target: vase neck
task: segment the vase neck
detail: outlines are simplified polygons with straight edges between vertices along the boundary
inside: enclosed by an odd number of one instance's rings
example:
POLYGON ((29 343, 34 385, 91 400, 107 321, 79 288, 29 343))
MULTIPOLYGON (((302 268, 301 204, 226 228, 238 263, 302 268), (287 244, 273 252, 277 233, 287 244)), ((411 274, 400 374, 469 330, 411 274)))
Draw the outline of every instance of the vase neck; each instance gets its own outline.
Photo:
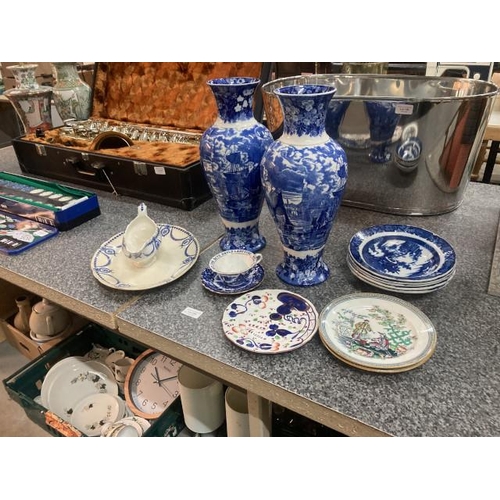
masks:
POLYGON ((31 304, 29 298, 26 296, 20 296, 15 299, 17 305, 20 309, 23 308, 27 308, 31 309, 31 304))
MULTIPOLYGON (((279 98, 283 109, 284 119, 284 125, 283 134, 280 139, 283 142, 291 144, 313 144, 323 142, 329 138, 325 128, 325 121, 329 103, 336 89, 326 90, 324 86, 311 86, 310 92, 302 93, 298 89, 292 93, 283 93, 277 92, 279 98)), ((298 86, 297 89, 309 86, 298 86)))
POLYGON ((76 67, 76 63, 53 63, 53 66, 55 75, 56 83, 63 84, 80 84, 80 78, 76 67))
POLYGON ((259 83, 259 80, 254 78, 238 78, 226 78, 211 80, 208 83, 214 95, 217 104, 218 114, 216 125, 229 124, 233 124, 254 119, 253 110, 253 97, 255 90, 259 83))
POLYGON ((39 85, 36 79, 36 69, 38 66, 38 64, 31 64, 27 65, 15 65, 6 67, 13 73, 15 80, 16 84, 16 88, 21 89, 38 89, 39 85))

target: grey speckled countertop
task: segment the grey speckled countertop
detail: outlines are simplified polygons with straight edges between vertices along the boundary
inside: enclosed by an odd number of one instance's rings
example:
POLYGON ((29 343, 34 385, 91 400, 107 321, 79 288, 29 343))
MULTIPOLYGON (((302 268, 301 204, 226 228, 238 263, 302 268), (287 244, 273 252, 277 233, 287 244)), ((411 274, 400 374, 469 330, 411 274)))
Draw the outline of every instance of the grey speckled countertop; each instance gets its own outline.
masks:
MULTIPOLYGON (((39 286, 61 304, 80 308, 82 314, 103 324, 117 325, 121 332, 226 381, 305 415, 349 435, 438 436, 500 436, 500 368, 498 357, 500 338, 500 298, 487 293, 500 212, 500 186, 471 183, 467 189, 463 204, 454 212, 440 216, 412 217, 390 215, 341 206, 324 256, 331 269, 331 278, 319 286, 304 288, 285 286, 273 272, 281 257, 281 248, 274 225, 265 208, 262 215, 261 230, 269 243, 262 252, 266 277, 259 288, 276 288, 293 290, 310 300, 319 312, 334 298, 356 292, 388 293, 362 283, 349 272, 345 260, 349 238, 360 229, 374 224, 395 223, 416 225, 438 233, 453 245, 457 253, 457 274, 445 290, 423 295, 396 295, 421 309, 434 322, 438 337, 436 352, 424 365, 411 371, 397 374, 375 374, 349 367, 332 356, 322 344, 318 335, 300 349, 279 355, 256 355, 238 348, 225 338, 221 326, 221 316, 233 297, 212 294, 202 287, 199 276, 211 257, 219 251, 217 239, 222 233, 212 200, 188 213, 151 203, 151 215, 159 221, 167 220, 192 230, 204 250, 195 266, 179 280, 158 289, 132 294, 104 288, 92 277, 89 267, 90 257, 102 242, 120 230, 134 213, 137 201, 99 193, 102 215, 17 257, 0 259, 0 277, 29 289, 39 286), (197 319, 184 315, 182 311, 189 306, 204 313, 197 319)), ((8 160, 0 149, 0 164, 16 166, 15 158, 8 160)))
MULTIPOLYGON (((137 298, 138 293, 109 289, 98 283, 92 274, 90 266, 91 258, 103 242, 125 229, 127 224, 137 215, 137 207, 140 200, 126 197, 117 197, 109 193, 89 190, 97 193, 101 211, 101 215, 68 231, 60 232, 56 237, 15 256, 0 255, 0 277, 62 304, 74 308, 77 303, 76 312, 85 316, 90 317, 107 327, 116 328, 115 312, 137 298)), ((146 201, 149 215, 158 223, 170 223, 181 226, 195 234, 200 246, 201 251, 223 234, 224 230, 213 200, 209 200, 195 210, 189 212, 146 201)), ((0 170, 20 173, 19 165, 12 147, 0 149, 0 170)))
POLYGON ((320 312, 333 298, 356 292, 389 293, 364 284, 351 274, 345 262, 348 240, 360 228, 383 223, 403 223, 421 226, 446 238, 457 251, 457 274, 445 290, 423 295, 395 295, 419 307, 434 322, 439 340, 434 355, 423 366, 408 372, 388 375, 364 372, 347 366, 329 354, 318 336, 299 350, 278 355, 257 355, 238 348, 225 338, 221 325, 222 312, 233 299, 229 296, 219 296, 206 291, 200 283, 200 274, 211 256, 219 251, 217 244, 208 249, 186 279, 154 292, 145 293, 139 300, 118 315, 119 329, 123 332, 162 345, 149 334, 163 338, 168 349, 186 362, 194 363, 216 376, 305 414, 350 435, 439 436, 485 436, 500 435, 500 375, 498 355, 500 340, 500 299, 487 294, 488 280, 500 211, 500 186, 471 184, 461 207, 450 214, 415 218, 383 214, 354 208, 341 207, 327 246, 325 258, 331 268, 331 278, 317 287, 303 288, 286 286, 276 277, 274 270, 281 258, 281 249, 275 228, 266 209, 262 213, 261 230, 269 242, 263 252, 266 275, 259 289, 276 288, 293 290, 310 300, 320 312), (204 312, 198 320, 187 316, 181 312, 188 306, 204 312))

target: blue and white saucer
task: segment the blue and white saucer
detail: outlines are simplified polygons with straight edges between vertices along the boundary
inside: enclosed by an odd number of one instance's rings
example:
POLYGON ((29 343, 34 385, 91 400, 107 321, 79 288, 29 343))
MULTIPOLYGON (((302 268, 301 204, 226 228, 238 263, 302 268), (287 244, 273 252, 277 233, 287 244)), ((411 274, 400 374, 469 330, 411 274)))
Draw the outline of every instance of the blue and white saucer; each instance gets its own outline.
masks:
POLYGON ((252 290, 258 286, 262 281, 264 277, 264 268, 259 264, 254 267, 254 268, 245 282, 233 287, 229 286, 213 271, 209 268, 207 268, 202 272, 201 279, 202 285, 208 290, 214 293, 226 295, 239 294, 252 290))
POLYGON ((440 290, 449 284, 456 272, 456 258, 455 251, 449 243, 437 235, 422 228, 404 225, 381 225, 363 229, 354 235, 350 240, 347 258, 347 264, 351 272, 359 279, 373 286, 389 291, 410 294, 419 294, 433 292, 440 290))

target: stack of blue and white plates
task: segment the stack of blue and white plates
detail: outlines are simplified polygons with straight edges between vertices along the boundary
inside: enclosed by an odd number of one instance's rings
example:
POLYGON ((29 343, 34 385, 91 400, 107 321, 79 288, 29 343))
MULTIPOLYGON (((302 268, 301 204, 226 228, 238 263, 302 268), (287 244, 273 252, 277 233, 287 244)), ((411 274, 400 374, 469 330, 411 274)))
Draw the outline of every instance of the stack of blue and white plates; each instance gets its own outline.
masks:
POLYGON ((422 228, 405 225, 390 225, 386 224, 365 228, 353 235, 349 243, 347 258, 347 263, 352 273, 361 280, 380 289, 399 293, 414 294, 428 293, 442 289, 448 284, 455 274, 456 270, 456 255, 452 246, 441 237, 422 228))

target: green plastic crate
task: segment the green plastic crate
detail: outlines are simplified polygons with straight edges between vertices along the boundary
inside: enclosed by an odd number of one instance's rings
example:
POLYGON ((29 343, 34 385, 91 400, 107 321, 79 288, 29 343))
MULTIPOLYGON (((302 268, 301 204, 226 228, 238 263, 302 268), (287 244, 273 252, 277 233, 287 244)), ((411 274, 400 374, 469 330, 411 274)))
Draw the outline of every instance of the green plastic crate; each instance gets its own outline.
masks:
MULTIPOLYGON (((34 399, 39 396, 43 381, 50 368, 62 359, 71 356, 82 356, 91 350, 94 343, 105 347, 123 350, 127 356, 135 358, 147 349, 148 347, 112 331, 91 323, 81 330, 52 348, 4 380, 3 383, 9 396, 22 407, 29 419, 53 436, 60 437, 65 436, 60 431, 47 423, 46 414, 48 410, 40 404, 34 399)), ((176 436, 185 426, 179 396, 174 403, 157 419, 151 421, 151 426, 142 436, 149 437, 176 436)))

